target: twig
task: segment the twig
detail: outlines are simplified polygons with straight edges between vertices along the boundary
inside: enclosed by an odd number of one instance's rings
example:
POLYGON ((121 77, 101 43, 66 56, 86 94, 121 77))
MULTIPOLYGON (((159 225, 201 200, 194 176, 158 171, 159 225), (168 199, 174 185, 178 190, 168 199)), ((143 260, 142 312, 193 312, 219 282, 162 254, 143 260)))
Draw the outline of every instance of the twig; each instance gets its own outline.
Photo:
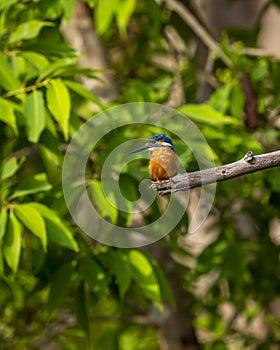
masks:
POLYGON ((280 166, 280 151, 277 151, 255 156, 252 151, 248 151, 243 159, 232 163, 217 167, 189 173, 178 174, 170 180, 172 181, 166 180, 160 183, 154 181, 150 187, 151 189, 158 191, 160 196, 180 191, 185 191, 208 184, 224 181, 261 170, 274 167, 280 166))
POLYGON ((240 49, 242 53, 249 56, 260 57, 271 57, 277 59, 279 59, 280 57, 280 52, 278 51, 272 51, 267 49, 261 48, 247 47, 245 47, 240 49))
POLYGON ((3 95, 5 97, 10 97, 19 95, 27 93, 48 85, 51 80, 51 78, 47 78, 42 81, 38 82, 35 83, 35 84, 25 87, 15 90, 10 91, 3 95))
POLYGON ((36 156, 37 154, 40 150, 40 146, 38 144, 34 144, 29 147, 25 147, 17 151, 16 151, 8 156, 7 157, 4 161, 8 161, 10 159, 14 157, 18 159, 20 159, 24 157, 29 158, 36 156))
MULTIPOLYGON (((217 54, 220 58, 227 66, 231 67, 232 63, 228 57, 224 53, 221 49, 218 42, 210 35, 207 31, 198 21, 184 5, 175 0, 165 0, 164 2, 169 10, 176 12, 193 31, 206 46, 212 51, 217 54)), ((245 47, 240 49, 240 53, 250 56, 261 57, 272 57, 278 60, 280 56, 280 52, 267 50, 262 48, 245 47)))
POLYGON ((220 58, 227 66, 232 67, 232 63, 228 57, 224 53, 221 49, 218 43, 205 29, 184 5, 175 0, 166 0, 165 3, 168 9, 177 13, 187 24, 194 32, 206 46, 220 57, 220 58))

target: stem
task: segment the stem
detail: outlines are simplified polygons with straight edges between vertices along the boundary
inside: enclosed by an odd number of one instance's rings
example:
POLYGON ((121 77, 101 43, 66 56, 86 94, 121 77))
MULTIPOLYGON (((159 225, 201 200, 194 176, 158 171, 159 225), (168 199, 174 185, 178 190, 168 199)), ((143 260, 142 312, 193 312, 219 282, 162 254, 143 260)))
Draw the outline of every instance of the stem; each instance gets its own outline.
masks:
POLYGON ((5 94, 4 97, 9 97, 18 95, 27 93, 28 92, 33 91, 41 87, 48 85, 49 81, 50 83, 51 78, 46 78, 46 79, 33 85, 21 88, 21 89, 10 91, 5 94))

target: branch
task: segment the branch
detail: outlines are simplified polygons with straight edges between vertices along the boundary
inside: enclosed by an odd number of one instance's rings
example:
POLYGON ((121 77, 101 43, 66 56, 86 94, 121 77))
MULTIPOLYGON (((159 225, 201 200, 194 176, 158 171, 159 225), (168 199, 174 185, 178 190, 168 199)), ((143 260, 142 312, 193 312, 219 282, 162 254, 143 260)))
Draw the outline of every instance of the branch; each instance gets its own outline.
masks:
POLYGON ((280 151, 277 151, 255 156, 252 151, 248 151, 243 159, 232 163, 217 167, 189 173, 178 174, 170 180, 165 180, 160 183, 154 181, 150 187, 150 188, 157 191, 160 196, 180 191, 185 191, 208 184, 224 181, 261 170, 274 167, 280 166, 280 151))
POLYGON ((205 45, 207 47, 212 51, 216 53, 220 58, 228 67, 232 67, 232 63, 228 57, 224 53, 220 47, 219 44, 207 31, 192 14, 184 5, 179 2, 175 0, 166 0, 165 2, 166 6, 169 10, 177 13, 182 19, 193 31, 197 36, 205 45))
POLYGON ((279 59, 280 57, 280 52, 262 48, 246 47, 245 47, 241 49, 241 52, 246 55, 256 57, 272 57, 276 59, 279 59))
MULTIPOLYGON (((174 0, 165 0, 166 7, 171 11, 176 12, 182 19, 193 31, 197 36, 204 44, 207 47, 212 51, 216 53, 219 58, 229 67, 232 67, 232 63, 228 57, 224 53, 220 48, 219 44, 199 22, 193 15, 183 4, 178 1, 174 0)), ((280 56, 280 52, 268 50, 262 48, 246 47, 242 48, 244 49, 240 49, 240 52, 244 54, 249 56, 264 57, 272 57, 278 60, 280 56)))

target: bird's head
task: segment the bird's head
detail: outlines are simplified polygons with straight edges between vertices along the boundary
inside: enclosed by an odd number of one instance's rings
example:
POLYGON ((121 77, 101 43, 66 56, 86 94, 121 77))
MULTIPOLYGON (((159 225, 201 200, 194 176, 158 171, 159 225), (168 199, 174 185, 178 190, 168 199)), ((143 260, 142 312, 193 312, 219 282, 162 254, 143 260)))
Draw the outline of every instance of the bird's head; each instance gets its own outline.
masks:
POLYGON ((145 145, 135 149, 129 152, 129 154, 137 153, 137 152, 148 149, 152 152, 155 147, 167 147, 172 150, 174 150, 172 140, 164 134, 157 134, 153 136, 152 136, 145 145))

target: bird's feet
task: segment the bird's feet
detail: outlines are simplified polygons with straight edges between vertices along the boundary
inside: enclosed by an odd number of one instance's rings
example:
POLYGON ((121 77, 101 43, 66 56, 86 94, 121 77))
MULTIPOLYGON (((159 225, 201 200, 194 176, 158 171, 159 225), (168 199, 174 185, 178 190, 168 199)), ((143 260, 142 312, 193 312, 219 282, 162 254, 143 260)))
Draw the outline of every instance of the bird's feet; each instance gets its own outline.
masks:
MULTIPOLYGON (((162 179, 162 180, 158 178, 156 180, 157 183, 162 183, 162 181, 166 181, 168 179, 162 179)), ((171 176, 170 178, 169 176, 168 181, 171 182, 172 180, 171 176)))

